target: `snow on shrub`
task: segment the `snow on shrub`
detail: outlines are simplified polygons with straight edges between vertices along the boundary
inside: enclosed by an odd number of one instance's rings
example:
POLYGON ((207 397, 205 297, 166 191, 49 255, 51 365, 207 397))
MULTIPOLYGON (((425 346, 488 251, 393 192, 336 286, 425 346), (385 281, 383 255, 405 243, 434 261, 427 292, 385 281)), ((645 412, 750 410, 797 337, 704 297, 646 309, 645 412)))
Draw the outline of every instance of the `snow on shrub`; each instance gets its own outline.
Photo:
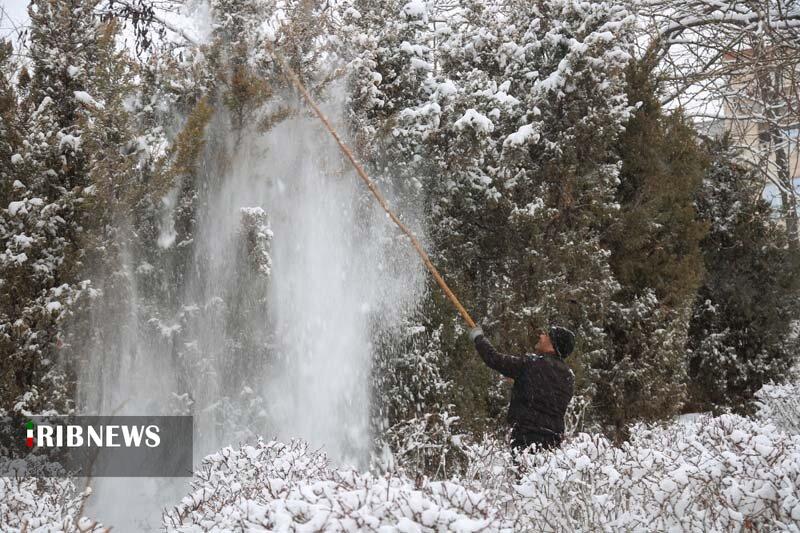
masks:
POLYGON ((580 434, 557 453, 540 455, 527 459, 529 469, 518 488, 525 509, 535 515, 531 524, 544 524, 543 529, 551 529, 554 524, 579 529, 590 527, 609 530, 654 531, 727 531, 749 529, 768 531, 781 530, 800 531, 796 524, 800 517, 800 438, 777 431, 775 427, 735 415, 725 415, 715 418, 702 416, 691 423, 674 424, 664 428, 639 426, 633 428, 631 441, 615 448, 603 437, 580 434))
POLYGON ((305 443, 260 442, 237 449, 227 448, 204 459, 194 478, 192 492, 162 517, 168 531, 274 530, 279 531, 475 531, 530 530, 723 531, 747 529, 800 531, 800 438, 777 431, 775 427, 732 414, 664 427, 634 427, 632 440, 618 448, 599 435, 578 434, 558 451, 518 457, 517 464, 505 444, 489 439, 474 443, 458 441, 454 444, 467 459, 463 471, 446 481, 433 481, 404 470, 380 475, 333 467, 322 453, 310 451, 305 443))
MULTIPOLYGON (((381 454, 373 458, 373 466, 383 470, 397 470, 405 472, 412 476, 427 475, 434 478, 446 478, 469 469, 469 465, 465 466, 465 462, 471 459, 464 453, 474 447, 464 446, 469 440, 468 435, 461 431, 459 418, 444 410, 437 413, 422 414, 392 426, 383 434, 383 441, 392 452, 381 454)), ((589 397, 576 394, 571 401, 565 417, 566 435, 571 436, 582 430, 586 431, 597 430, 597 426, 587 423, 587 412, 591 405, 589 397)), ((502 449, 508 450, 511 435, 506 435, 505 442, 484 441, 484 445, 489 447, 475 453, 484 454, 490 451, 494 453, 502 449)))
POLYGON ((426 482, 418 485, 403 475, 376 476, 347 468, 333 468, 323 453, 308 450, 306 443, 295 441, 288 444, 260 441, 254 446, 244 446, 237 450, 227 448, 206 458, 195 475, 192 492, 164 516, 164 524, 169 531, 228 531, 232 530, 317 531, 373 531, 388 525, 393 527, 385 531, 421 531, 420 527, 460 531, 474 531, 496 522, 498 509, 489 505, 482 493, 450 481, 426 482))
POLYGON ((457 472, 460 466, 459 461, 463 456, 459 449, 459 442, 465 436, 455 431, 460 418, 450 415, 446 410, 439 413, 424 414, 399 423, 388 429, 383 436, 386 446, 385 453, 378 457, 375 466, 382 470, 399 470, 419 475, 426 475, 436 478, 448 477, 457 472))
POLYGON ((800 434, 800 383, 777 385, 769 384, 762 387, 756 394, 757 417, 762 420, 768 421, 774 424, 781 430, 794 435, 800 434))
POLYGON ((101 526, 85 517, 76 521, 76 517, 80 513, 84 496, 75 490, 74 483, 70 479, 24 477, 26 478, 0 477, 0 531, 7 533, 27 532, 31 533, 60 532, 71 533, 99 531, 101 526))

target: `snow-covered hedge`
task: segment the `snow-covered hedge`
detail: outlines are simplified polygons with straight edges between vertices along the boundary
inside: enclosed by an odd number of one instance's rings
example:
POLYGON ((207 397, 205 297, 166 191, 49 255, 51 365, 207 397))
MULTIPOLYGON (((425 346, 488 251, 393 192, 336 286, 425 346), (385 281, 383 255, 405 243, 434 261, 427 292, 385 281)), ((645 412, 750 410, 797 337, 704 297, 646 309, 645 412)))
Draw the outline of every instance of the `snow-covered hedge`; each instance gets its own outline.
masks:
POLYGON ((634 427, 632 440, 617 449, 602 437, 580 434, 559 452, 533 458, 530 470, 519 486, 517 499, 532 516, 532 523, 544 529, 558 529, 560 525, 574 529, 590 529, 649 531, 731 531, 745 530, 772 531, 779 530, 800 531, 797 524, 800 519, 800 438, 777 431, 775 427, 734 415, 701 417, 690 423, 678 423, 665 428, 634 427))
POLYGON ((76 521, 84 496, 75 490, 74 483, 70 479, 47 478, 20 478, 0 477, 0 531, 7 533, 42 533, 59 532, 72 533, 96 531, 100 529, 98 524, 86 518, 76 521))
POLYGON ((558 451, 519 458, 522 477, 517 479, 511 455, 501 443, 490 441, 460 445, 469 462, 461 477, 439 482, 399 473, 377 475, 331 466, 323 454, 309 450, 304 443, 261 442, 238 449, 226 448, 206 458, 195 475, 192 492, 164 515, 164 524, 169 531, 273 530, 278 531, 470 531, 533 530, 723 531, 748 529, 800 531, 800 437, 777 431, 776 427, 732 414, 662 427, 636 427, 632 441, 618 448, 599 435, 578 434, 558 451))
MULTIPOLYGON (((394 471, 382 475, 331 466, 324 454, 310 450, 303 442, 261 442, 238 449, 227 448, 205 458, 194 477, 192 492, 162 516, 167 531, 393 531, 516 531, 520 530, 633 531, 800 531, 800 451, 798 386, 768 386, 758 394, 758 418, 752 419, 734 415, 706 416, 665 426, 635 426, 630 442, 618 448, 598 434, 580 433, 570 438, 559 451, 513 458, 506 444, 489 438, 475 443, 448 430, 433 439, 422 440, 422 451, 410 448, 387 463, 394 471), (459 458, 436 470, 450 478, 433 482, 422 475, 418 467, 440 457, 459 458)), ((99 527, 86 518, 76 524, 82 499, 70 480, 0 477, 0 532, 91 531, 99 527)))
POLYGON ((286 531, 373 531, 385 526, 394 526, 384 531, 419 531, 420 524, 437 525, 454 530, 471 531, 498 521, 497 508, 489 502, 484 494, 454 482, 423 482, 418 485, 412 480, 402 475, 375 476, 347 468, 333 469, 323 454, 309 450, 304 442, 294 441, 288 444, 260 441, 254 446, 245 446, 238 450, 228 448, 207 457, 195 475, 194 490, 163 517, 165 525, 169 531, 254 531, 263 530, 286 531))
POLYGON ((785 432, 796 435, 800 434, 800 383, 778 385, 765 385, 756 395, 757 417, 762 420, 769 421, 785 432))

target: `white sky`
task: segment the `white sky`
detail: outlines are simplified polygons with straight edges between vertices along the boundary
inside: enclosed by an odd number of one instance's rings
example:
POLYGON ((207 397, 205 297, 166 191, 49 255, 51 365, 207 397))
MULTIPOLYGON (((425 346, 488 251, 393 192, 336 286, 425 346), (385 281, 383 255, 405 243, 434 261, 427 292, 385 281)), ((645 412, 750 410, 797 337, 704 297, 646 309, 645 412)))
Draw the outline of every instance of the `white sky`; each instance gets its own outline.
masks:
POLYGON ((28 22, 27 10, 28 0, 0 0, 0 23, 0 38, 16 38, 15 30, 24 28, 28 22))
MULTIPOLYGON (((203 0, 193 0, 183 4, 182 13, 166 12, 157 12, 161 18, 173 26, 180 29, 190 35, 196 40, 201 42, 207 40, 211 29, 208 1, 203 0)), ((0 0, 0 39, 10 39, 16 45, 20 33, 26 28, 29 23, 27 8, 30 0, 0 0)), ((123 43, 132 42, 133 36, 127 27, 128 33, 123 29, 123 43)))

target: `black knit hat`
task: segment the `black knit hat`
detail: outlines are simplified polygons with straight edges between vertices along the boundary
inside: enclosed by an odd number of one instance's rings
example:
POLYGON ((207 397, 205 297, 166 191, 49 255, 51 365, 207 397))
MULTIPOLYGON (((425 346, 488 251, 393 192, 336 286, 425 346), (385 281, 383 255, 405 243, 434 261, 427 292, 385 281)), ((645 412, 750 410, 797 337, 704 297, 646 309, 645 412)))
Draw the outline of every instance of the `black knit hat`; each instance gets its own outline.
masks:
POLYGON ((571 354, 574 348, 575 342, 575 335, 572 331, 560 326, 551 326, 548 332, 551 342, 557 353, 560 357, 565 358, 571 354))

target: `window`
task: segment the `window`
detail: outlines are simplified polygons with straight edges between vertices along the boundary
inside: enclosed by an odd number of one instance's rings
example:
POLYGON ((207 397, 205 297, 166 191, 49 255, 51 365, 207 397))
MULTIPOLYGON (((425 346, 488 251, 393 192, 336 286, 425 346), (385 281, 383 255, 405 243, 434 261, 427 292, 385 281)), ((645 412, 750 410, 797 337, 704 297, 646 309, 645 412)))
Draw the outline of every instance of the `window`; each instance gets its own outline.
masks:
MULTIPOLYGON (((775 218, 779 218, 781 214, 781 206, 782 206, 780 190, 774 183, 767 182, 762 193, 762 197, 770 204, 773 209, 773 215, 775 218)), ((799 199, 800 199, 800 176, 795 176, 792 181, 794 188, 799 199)), ((800 210, 800 206, 798 206, 798 210, 800 210)))

